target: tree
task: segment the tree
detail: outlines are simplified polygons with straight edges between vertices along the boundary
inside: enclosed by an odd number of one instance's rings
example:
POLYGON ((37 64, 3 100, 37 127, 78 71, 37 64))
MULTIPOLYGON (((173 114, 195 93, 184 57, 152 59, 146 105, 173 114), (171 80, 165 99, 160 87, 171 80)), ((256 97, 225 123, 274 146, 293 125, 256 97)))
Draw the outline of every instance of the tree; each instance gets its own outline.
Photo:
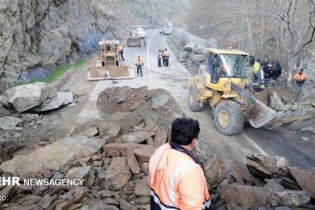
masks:
POLYGON ((292 74, 300 58, 301 53, 307 49, 308 45, 313 42, 315 31, 315 0, 245 0, 223 0, 219 1, 215 0, 211 1, 197 0, 191 1, 191 10, 195 12, 194 15, 190 15, 192 21, 191 25, 199 25, 206 24, 210 26, 217 24, 216 30, 212 31, 205 36, 218 39, 226 42, 231 42, 235 46, 248 52, 257 57, 261 57, 277 58, 283 62, 288 80, 288 85, 292 85, 292 74))
POLYGON ((278 23, 278 37, 275 37, 280 40, 283 47, 287 53, 287 65, 288 81, 288 85, 292 86, 292 74, 295 69, 298 59, 297 61, 299 55, 305 47, 313 41, 315 32, 315 4, 314 0, 302 1, 294 0, 278 1, 274 0, 270 6, 267 11, 278 23))

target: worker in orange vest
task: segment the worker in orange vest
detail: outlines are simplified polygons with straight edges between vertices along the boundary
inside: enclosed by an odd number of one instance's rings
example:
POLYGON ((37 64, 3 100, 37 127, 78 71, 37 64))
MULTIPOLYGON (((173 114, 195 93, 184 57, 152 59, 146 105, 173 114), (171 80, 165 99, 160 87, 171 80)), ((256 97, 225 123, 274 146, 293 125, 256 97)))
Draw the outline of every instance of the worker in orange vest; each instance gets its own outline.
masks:
POLYGON ((142 77, 142 67, 144 66, 144 62, 143 61, 140 57, 139 55, 135 61, 135 64, 137 68, 137 75, 139 75, 139 72, 142 77))
POLYGON ((123 55, 124 51, 123 47, 119 44, 117 47, 117 56, 118 54, 123 61, 124 61, 124 59, 123 55))
POLYGON ((163 56, 165 66, 168 67, 169 65, 169 60, 170 52, 166 49, 168 48, 165 48, 163 56))
POLYGON ((294 79, 296 82, 296 87, 298 92, 302 92, 304 83, 307 79, 307 77, 306 73, 305 73, 303 68, 301 68, 298 73, 295 74, 294 79))
POLYGON ((200 209, 209 210, 211 202, 209 193, 203 168, 201 163, 193 153, 192 151, 197 142, 198 135, 200 130, 198 121, 190 118, 183 118, 176 118, 172 123, 171 134, 171 141, 159 147, 151 157, 149 163, 149 184, 151 188, 151 210, 160 209, 202 210, 200 209))

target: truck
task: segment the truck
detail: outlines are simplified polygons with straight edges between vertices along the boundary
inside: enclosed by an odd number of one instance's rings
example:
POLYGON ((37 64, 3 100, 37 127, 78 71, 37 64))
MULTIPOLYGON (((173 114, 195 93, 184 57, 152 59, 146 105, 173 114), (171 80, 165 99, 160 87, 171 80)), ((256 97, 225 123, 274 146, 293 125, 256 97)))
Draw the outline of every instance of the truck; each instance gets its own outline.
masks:
POLYGON ((98 42, 99 48, 99 52, 97 61, 95 67, 88 68, 88 79, 86 80, 93 80, 114 79, 131 79, 135 77, 134 71, 128 66, 123 65, 118 54, 117 49, 117 48, 120 43, 118 40, 102 40, 98 42))

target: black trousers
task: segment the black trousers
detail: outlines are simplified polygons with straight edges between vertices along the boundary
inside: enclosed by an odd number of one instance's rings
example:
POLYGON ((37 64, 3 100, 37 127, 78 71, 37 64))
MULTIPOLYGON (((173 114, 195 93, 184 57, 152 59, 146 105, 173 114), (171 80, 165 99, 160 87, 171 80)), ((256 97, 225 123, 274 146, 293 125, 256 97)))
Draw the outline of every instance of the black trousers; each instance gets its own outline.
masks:
POLYGON ((163 66, 167 66, 167 59, 165 58, 163 58, 163 66))
POLYGON ((123 52, 120 52, 121 59, 124 61, 123 52))
POLYGON ((139 75, 139 72, 142 77, 142 65, 137 65, 137 75, 139 75))
POLYGON ((158 67, 161 67, 161 59, 158 59, 158 67))

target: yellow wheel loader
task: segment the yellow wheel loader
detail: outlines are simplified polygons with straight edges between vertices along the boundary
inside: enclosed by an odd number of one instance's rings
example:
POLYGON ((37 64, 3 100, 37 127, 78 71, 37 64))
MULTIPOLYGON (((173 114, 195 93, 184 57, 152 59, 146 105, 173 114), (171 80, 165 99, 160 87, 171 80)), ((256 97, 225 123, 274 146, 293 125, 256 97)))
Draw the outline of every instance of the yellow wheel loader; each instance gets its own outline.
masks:
POLYGON ((130 37, 128 37, 127 42, 127 46, 130 47, 141 47, 142 43, 142 39, 143 37, 139 34, 138 33, 138 26, 134 26, 130 27, 130 37))
POLYGON ((188 80, 189 94, 188 100, 190 109, 193 111, 202 111, 204 104, 208 101, 212 111, 212 115, 216 127, 218 131, 225 135, 234 135, 240 133, 244 127, 244 122, 248 120, 253 127, 257 128, 264 125, 274 118, 276 112, 259 101, 254 98, 253 94, 249 88, 252 81, 245 76, 245 65, 249 54, 240 50, 230 49, 224 49, 210 48, 206 66, 201 64, 198 75, 197 75, 188 80))
POLYGON ((95 67, 92 67, 88 69, 88 80, 92 80, 113 79, 130 79, 135 77, 134 71, 128 66, 121 65, 121 60, 117 51, 117 48, 119 44, 119 40, 101 40, 103 41, 99 41, 99 54, 97 62, 95 67))

